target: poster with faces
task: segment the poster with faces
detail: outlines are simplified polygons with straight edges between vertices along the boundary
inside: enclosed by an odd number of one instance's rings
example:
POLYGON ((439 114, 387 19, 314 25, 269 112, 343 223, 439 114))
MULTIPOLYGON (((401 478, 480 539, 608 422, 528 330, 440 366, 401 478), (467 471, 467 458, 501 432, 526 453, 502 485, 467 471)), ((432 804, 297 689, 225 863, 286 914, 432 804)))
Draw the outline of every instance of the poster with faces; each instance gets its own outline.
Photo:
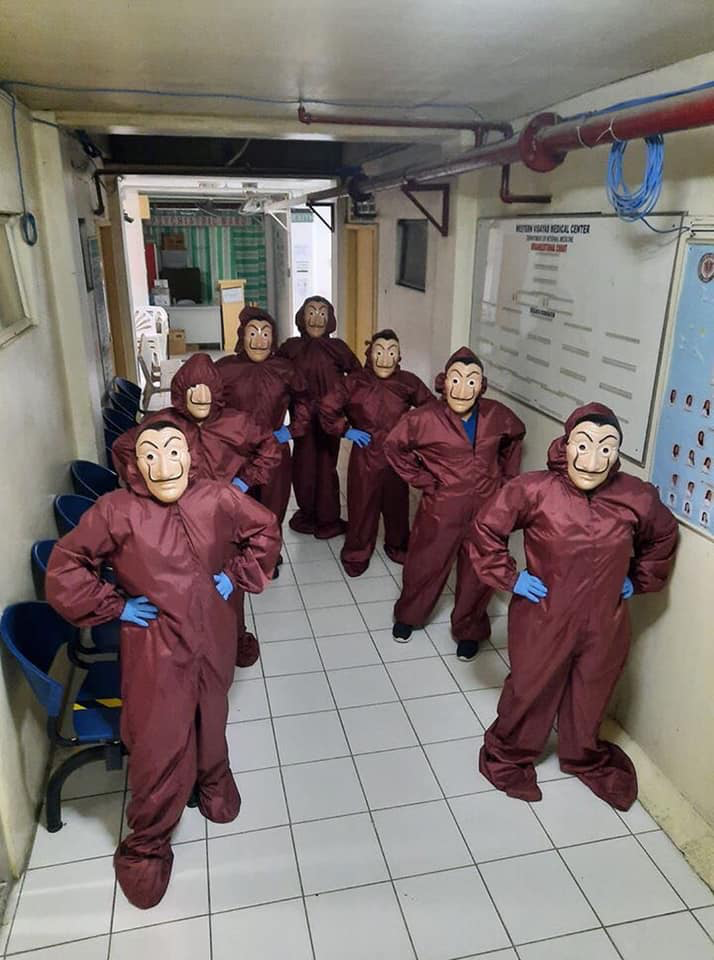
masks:
POLYGON ((662 406, 651 479, 658 489, 661 498, 678 518, 701 532, 714 538, 714 354, 714 247, 691 243, 686 253, 680 298, 676 316, 670 368, 662 406))

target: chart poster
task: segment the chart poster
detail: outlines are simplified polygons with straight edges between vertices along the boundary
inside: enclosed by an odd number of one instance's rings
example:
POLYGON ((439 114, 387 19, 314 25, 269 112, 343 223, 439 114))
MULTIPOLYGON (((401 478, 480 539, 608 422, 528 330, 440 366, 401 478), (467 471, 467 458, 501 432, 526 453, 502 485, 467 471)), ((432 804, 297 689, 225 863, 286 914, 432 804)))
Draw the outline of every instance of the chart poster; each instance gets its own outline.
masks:
POLYGON ((714 246, 691 243, 688 248, 684 262, 680 296, 673 335, 671 360, 658 429, 651 479, 658 489, 663 502, 683 521, 711 537, 714 533, 714 470, 711 465, 714 455, 714 246))
POLYGON ((585 215, 490 219, 478 221, 470 343, 485 362, 489 381, 502 392, 563 423, 575 407, 596 400, 614 408, 624 427, 623 453, 639 463, 644 462, 681 215, 652 216, 653 225, 667 233, 656 234, 640 224, 623 223, 617 217, 585 215))

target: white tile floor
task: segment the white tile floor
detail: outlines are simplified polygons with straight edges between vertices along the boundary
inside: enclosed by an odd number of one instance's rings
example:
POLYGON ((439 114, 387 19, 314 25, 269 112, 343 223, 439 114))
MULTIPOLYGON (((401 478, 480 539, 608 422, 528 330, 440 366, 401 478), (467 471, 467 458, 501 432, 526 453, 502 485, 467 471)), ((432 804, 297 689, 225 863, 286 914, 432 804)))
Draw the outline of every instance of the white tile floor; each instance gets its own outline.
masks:
POLYGON ((281 578, 250 602, 263 653, 259 665, 238 673, 230 698, 229 748, 244 805, 234 824, 208 825, 196 810, 187 811, 176 834, 174 875, 167 896, 158 908, 144 913, 129 906, 115 885, 111 856, 121 828, 126 797, 124 776, 89 768, 69 780, 64 807, 65 829, 51 836, 40 826, 29 868, 8 909, 8 923, 0 929, 0 955, 29 960, 247 960, 627 960, 714 960, 714 897, 640 805, 622 816, 600 802, 577 781, 562 775, 552 750, 539 767, 543 802, 527 805, 495 792, 475 768, 484 728, 491 722, 507 667, 505 617, 495 617, 493 640, 470 665, 456 661, 447 621, 452 597, 447 592, 432 624, 401 645, 391 640, 391 608, 400 586, 401 568, 377 555, 365 577, 347 581, 336 558, 341 542, 319 542, 287 531, 281 578))

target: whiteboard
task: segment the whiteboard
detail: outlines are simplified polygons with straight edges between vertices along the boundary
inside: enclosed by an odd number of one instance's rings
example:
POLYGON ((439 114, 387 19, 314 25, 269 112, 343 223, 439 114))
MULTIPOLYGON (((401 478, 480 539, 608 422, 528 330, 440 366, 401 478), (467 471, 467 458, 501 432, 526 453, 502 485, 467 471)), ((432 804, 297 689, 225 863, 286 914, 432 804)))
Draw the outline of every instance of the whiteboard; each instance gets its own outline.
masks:
POLYGON ((510 396, 563 423, 575 407, 594 400, 614 408, 624 428, 623 453, 640 463, 644 463, 653 399, 675 257, 682 219, 680 214, 649 217, 659 230, 674 229, 673 233, 658 235, 640 224, 628 224, 613 216, 582 215, 480 219, 477 228, 470 344, 483 360, 490 383, 510 396))

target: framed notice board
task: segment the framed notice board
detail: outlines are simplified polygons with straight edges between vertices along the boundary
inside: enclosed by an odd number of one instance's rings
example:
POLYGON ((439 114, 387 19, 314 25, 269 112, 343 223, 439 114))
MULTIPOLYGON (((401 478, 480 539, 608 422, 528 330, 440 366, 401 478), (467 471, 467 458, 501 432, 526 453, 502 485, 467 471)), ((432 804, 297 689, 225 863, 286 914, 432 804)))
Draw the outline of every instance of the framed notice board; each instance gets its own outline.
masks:
POLYGON ((472 306, 471 345, 484 361, 490 383, 504 393, 563 423, 574 408, 592 400, 604 403, 614 409, 624 427, 623 453, 642 466, 645 461, 657 378, 682 214, 652 215, 651 222, 664 233, 654 233, 642 225, 625 223, 614 216, 586 214, 484 219, 478 221, 472 306))

